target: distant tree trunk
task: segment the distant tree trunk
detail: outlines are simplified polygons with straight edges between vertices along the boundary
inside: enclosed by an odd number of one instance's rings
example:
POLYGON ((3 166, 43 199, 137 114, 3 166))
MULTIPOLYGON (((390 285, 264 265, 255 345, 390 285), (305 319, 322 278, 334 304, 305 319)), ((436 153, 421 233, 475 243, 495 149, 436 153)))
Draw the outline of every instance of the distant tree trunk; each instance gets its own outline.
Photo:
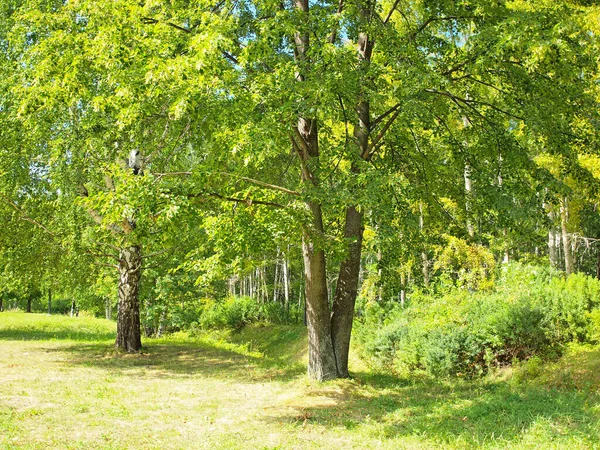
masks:
POLYGON ((568 215, 568 205, 566 197, 561 204, 561 226, 563 246, 565 265, 565 271, 566 275, 570 275, 574 270, 573 253, 571 247, 571 240, 569 236, 567 227, 568 215))
POLYGON ((121 249, 118 266, 119 274, 119 279, 118 294, 119 298, 117 324, 117 336, 115 346, 127 352, 138 352, 141 348, 141 333, 139 307, 139 293, 142 263, 140 246, 132 246, 121 249))
MULTIPOLYGON (((598 246, 597 249, 597 263, 596 278, 599 279, 600 279, 600 246, 598 246)), ((0 312, 1 310, 1 298, 0 300, 0 312)))
POLYGON ((470 237, 474 237, 474 227, 470 216, 472 208, 471 206, 472 200, 472 183, 471 174, 472 170, 469 163, 465 163, 464 170, 464 178, 466 198, 466 209, 467 219, 466 221, 467 231, 470 237))
POLYGON ((31 313, 32 298, 30 293, 27 298, 26 311, 27 313, 31 313))
POLYGON ((262 296, 262 300, 264 304, 265 303, 268 302, 269 298, 269 294, 268 287, 266 281, 266 268, 263 266, 260 270, 260 278, 262 285, 263 292, 262 296))
POLYGON ((236 296, 236 292, 237 276, 233 275, 229 277, 228 282, 228 290, 229 296, 233 297, 236 296))
MULTIPOLYGON (((422 270, 424 286, 428 288, 430 281, 430 264, 427 252, 426 244, 424 241, 423 247, 421 254, 422 266, 422 270)), ((419 205, 419 209, 420 213, 419 218, 419 227, 424 240, 425 242, 424 225, 423 201, 421 201, 419 205)))
POLYGON ((551 228, 548 232, 548 242, 549 258, 551 267, 556 268, 559 266, 558 261, 558 254, 556 243, 556 235, 555 231, 551 228))
POLYGON ((406 299, 406 277, 403 271, 400 274, 400 282, 401 286, 400 295, 400 304, 402 308, 404 308, 406 299))
POLYGON ((50 315, 52 311, 52 293, 50 287, 48 290, 48 303, 47 308, 49 316, 50 315))
POLYGON ((287 255, 285 255, 283 260, 283 264, 282 268, 283 272, 284 299, 284 307, 287 315, 289 312, 290 300, 289 285, 288 262, 287 255))
POLYGON ((105 301, 105 317, 107 320, 111 320, 112 318, 112 303, 110 298, 106 298, 105 301))
POLYGON ((0 294, 0 312, 4 311, 3 310, 3 298, 0 294))
POLYGON ((278 296, 278 286, 277 286, 279 274, 279 262, 280 261, 276 260, 275 267, 274 279, 273 284, 273 302, 277 304, 278 296))
POLYGON ((161 337, 163 335, 165 326, 166 316, 167 311, 165 307, 161 313, 159 321, 159 324, 156 335, 157 337, 161 337))

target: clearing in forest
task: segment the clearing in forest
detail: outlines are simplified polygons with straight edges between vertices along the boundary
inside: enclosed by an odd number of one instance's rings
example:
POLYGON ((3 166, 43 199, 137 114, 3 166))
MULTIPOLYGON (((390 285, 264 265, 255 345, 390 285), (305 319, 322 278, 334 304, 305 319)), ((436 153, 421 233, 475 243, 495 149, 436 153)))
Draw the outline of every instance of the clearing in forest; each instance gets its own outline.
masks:
POLYGON ((114 323, 103 320, 0 312, 0 449, 98 448, 103 449, 214 449, 405 448, 562 448, 579 449, 600 448, 600 348, 582 348, 550 367, 525 366, 516 375, 506 374, 482 380, 435 380, 419 378, 402 379, 373 374, 354 361, 354 379, 320 383, 307 380, 304 367, 305 329, 294 326, 251 327, 239 333, 220 332, 193 338, 181 335, 145 340, 142 354, 122 354, 114 351, 114 323))

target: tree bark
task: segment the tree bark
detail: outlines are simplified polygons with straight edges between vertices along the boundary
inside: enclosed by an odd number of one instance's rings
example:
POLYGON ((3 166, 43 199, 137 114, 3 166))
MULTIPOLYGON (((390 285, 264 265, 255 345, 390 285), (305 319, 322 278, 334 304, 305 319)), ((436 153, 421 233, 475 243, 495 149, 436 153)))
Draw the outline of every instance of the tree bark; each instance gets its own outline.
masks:
POLYGON ((356 296, 357 296, 363 233, 363 215, 354 207, 349 207, 346 212, 345 238, 354 240, 348 245, 348 253, 341 265, 333 305, 333 312, 331 320, 332 326, 332 335, 338 376, 346 378, 349 376, 348 369, 348 359, 356 296))
POLYGON ((48 315, 51 315, 52 307, 52 293, 50 287, 48 290, 48 305, 47 311, 48 309, 48 315))
POLYGON ((131 246, 122 249, 120 253, 118 266, 119 274, 119 279, 118 294, 119 298, 117 324, 117 336, 115 346, 127 352, 138 352, 141 348, 141 333, 139 307, 139 293, 141 273, 141 246, 131 246))
MULTIPOLYGON (((321 381, 337 378, 337 372, 332 340, 329 304, 328 305, 326 274, 325 254, 323 249, 315 247, 314 241, 305 230, 303 238, 303 252, 305 271, 305 284, 306 314, 308 329, 308 338, 309 352, 308 373, 309 377, 321 381)), ((319 205, 310 202, 316 228, 322 230, 321 210, 319 205)))

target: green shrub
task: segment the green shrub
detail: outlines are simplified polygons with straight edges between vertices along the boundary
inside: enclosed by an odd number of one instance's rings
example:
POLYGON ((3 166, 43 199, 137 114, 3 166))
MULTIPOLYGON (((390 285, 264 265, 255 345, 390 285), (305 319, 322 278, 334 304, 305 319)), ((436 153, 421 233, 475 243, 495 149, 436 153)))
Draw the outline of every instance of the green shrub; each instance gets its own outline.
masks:
POLYGON ((271 323, 281 324, 289 322, 288 314, 283 306, 279 303, 270 302, 264 303, 259 303, 255 300, 249 297, 230 297, 223 301, 205 300, 203 308, 197 321, 197 325, 201 328, 208 329, 227 328, 240 329, 246 325, 260 321, 271 323))
POLYGON ((432 375, 463 375, 474 376, 484 373, 492 367, 510 364, 515 360, 526 360, 535 355, 541 355, 571 341, 588 341, 600 338, 600 281, 581 274, 572 275, 565 279, 556 277, 556 273, 548 269, 518 264, 512 264, 502 270, 494 293, 470 292, 463 289, 456 289, 439 297, 417 293, 411 300, 408 307, 403 309, 398 306, 387 312, 380 307, 368 307, 357 325, 357 336, 363 357, 375 368, 400 372, 422 371, 432 375))

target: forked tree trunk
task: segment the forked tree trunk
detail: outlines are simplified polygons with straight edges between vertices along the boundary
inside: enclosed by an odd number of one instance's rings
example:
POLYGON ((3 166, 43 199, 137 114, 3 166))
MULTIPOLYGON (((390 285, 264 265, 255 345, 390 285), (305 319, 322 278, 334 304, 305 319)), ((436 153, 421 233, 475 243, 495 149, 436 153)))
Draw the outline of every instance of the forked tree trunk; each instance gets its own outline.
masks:
POLYGON ((333 312, 331 320, 333 342, 338 376, 345 378, 349 377, 348 368, 348 359, 356 296, 357 296, 363 233, 362 214, 354 207, 349 207, 346 212, 345 237, 354 241, 349 244, 348 253, 341 265, 333 305, 333 312))
POLYGON ((138 352, 141 348, 141 333, 139 307, 139 293, 141 273, 141 249, 138 245, 121 249, 118 267, 119 275, 118 298, 117 335, 115 346, 127 352, 138 352))

